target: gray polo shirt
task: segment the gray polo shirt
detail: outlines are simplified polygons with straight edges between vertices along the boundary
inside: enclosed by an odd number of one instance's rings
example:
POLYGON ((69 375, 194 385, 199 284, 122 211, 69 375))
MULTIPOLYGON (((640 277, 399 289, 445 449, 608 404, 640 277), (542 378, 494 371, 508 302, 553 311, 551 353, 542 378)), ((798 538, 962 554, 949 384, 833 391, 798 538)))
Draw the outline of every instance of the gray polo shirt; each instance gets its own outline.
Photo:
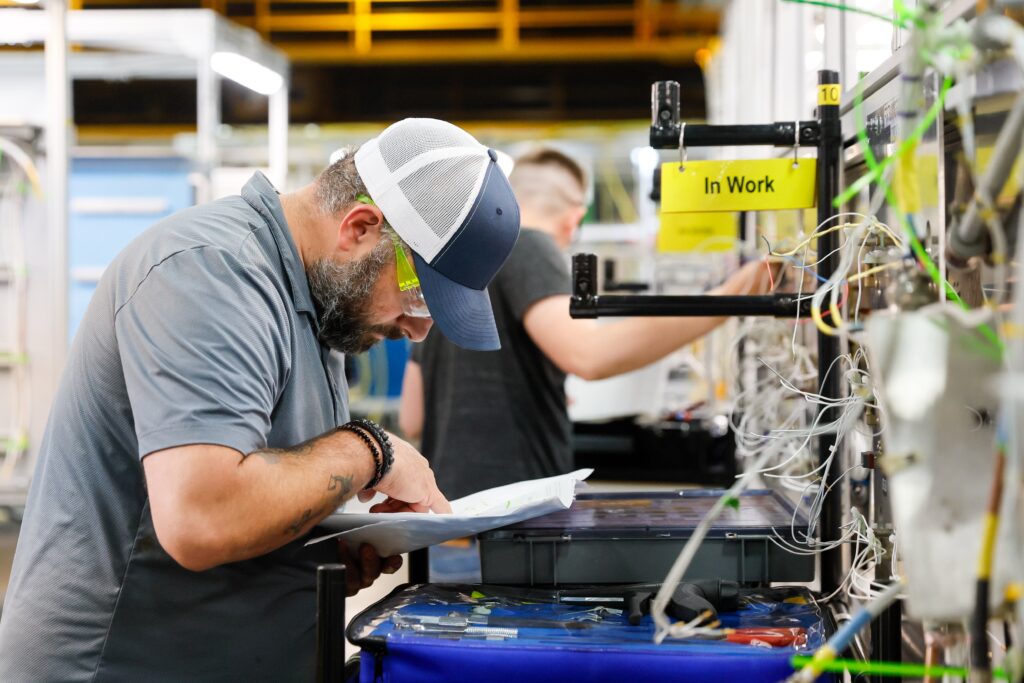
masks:
POLYGON ((50 417, 30 493, 0 627, 0 681, 309 681, 313 679, 316 564, 336 560, 334 543, 306 547, 301 539, 265 556, 196 573, 182 568, 162 549, 154 533, 141 458, 157 450, 194 443, 221 444, 245 453, 264 447, 290 447, 347 421, 347 388, 337 360, 317 341, 317 323, 308 283, 273 186, 258 172, 238 195, 180 212, 148 229, 116 258, 103 276, 74 341, 50 417))

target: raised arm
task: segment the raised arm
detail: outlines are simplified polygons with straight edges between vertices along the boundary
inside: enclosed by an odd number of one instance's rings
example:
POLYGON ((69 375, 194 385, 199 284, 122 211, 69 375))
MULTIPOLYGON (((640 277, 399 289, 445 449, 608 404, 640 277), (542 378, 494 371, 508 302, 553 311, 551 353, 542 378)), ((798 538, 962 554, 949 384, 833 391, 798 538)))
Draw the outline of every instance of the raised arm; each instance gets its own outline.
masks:
MULTIPOLYGON (((726 319, 719 317, 687 318, 631 318, 608 324, 600 324, 592 320, 574 319, 569 316, 569 296, 559 295, 543 299, 530 306, 523 318, 523 324, 530 337, 552 362, 565 372, 590 380, 602 379, 644 367, 711 331, 726 319)), ((766 291, 767 276, 763 261, 746 264, 710 295, 760 294, 766 291)))

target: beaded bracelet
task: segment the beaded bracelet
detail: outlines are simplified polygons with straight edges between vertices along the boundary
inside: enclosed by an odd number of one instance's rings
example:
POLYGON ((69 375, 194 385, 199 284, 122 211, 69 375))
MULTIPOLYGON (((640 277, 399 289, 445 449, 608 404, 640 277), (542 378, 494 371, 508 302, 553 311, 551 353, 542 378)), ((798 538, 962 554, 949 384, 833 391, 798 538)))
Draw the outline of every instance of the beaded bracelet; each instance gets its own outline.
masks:
POLYGON ((373 439, 362 429, 351 423, 347 423, 337 427, 336 431, 344 431, 352 433, 359 437, 363 441, 370 451, 374 461, 374 476, 363 490, 372 489, 377 485, 382 477, 383 461, 380 452, 375 444, 373 439))
POLYGON ((354 425, 363 429, 370 433, 377 441, 380 447, 382 459, 378 482, 391 471, 394 461, 394 449, 386 431, 375 422, 368 419, 356 419, 347 423, 354 425))

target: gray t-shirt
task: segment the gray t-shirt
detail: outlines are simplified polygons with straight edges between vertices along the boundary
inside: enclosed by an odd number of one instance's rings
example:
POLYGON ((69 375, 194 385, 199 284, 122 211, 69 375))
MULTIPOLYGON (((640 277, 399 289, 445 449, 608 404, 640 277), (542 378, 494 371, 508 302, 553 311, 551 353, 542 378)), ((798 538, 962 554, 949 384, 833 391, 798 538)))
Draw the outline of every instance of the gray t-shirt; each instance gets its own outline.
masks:
POLYGON ((309 681, 314 677, 315 565, 336 560, 334 543, 304 547, 302 538, 265 556, 196 573, 180 567, 160 546, 153 528, 141 458, 157 450, 195 443, 219 444, 246 453, 265 447, 290 447, 347 421, 347 391, 337 358, 318 342, 314 304, 274 187, 258 172, 238 195, 180 212, 147 230, 117 257, 104 274, 74 341, 44 437, 17 548, 12 577, 0 625, 0 681, 7 683, 51 681, 309 681))
POLYGON ((524 227, 510 257, 488 288, 502 348, 492 352, 466 351, 449 342, 434 328, 423 343, 414 346, 412 357, 422 368, 424 387, 424 418, 422 452, 431 462, 440 488, 448 498, 457 498, 480 490, 517 481, 565 473, 572 470, 571 423, 568 417, 564 389, 565 375, 534 343, 523 326, 523 316, 534 303, 551 296, 571 294, 571 283, 565 259, 550 235, 524 227))

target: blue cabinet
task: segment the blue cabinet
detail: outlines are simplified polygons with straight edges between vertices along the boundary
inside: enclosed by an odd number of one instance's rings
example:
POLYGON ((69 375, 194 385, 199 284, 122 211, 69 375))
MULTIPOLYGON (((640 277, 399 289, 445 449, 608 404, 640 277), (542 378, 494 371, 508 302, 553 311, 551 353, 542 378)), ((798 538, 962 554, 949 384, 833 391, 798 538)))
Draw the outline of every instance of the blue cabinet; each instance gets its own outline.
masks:
POLYGON ((102 157, 72 159, 69 188, 68 254, 69 270, 69 336, 73 337, 84 314, 102 272, 118 253, 139 234, 159 220, 194 203, 194 190, 189 181, 191 161, 176 157, 102 157))

